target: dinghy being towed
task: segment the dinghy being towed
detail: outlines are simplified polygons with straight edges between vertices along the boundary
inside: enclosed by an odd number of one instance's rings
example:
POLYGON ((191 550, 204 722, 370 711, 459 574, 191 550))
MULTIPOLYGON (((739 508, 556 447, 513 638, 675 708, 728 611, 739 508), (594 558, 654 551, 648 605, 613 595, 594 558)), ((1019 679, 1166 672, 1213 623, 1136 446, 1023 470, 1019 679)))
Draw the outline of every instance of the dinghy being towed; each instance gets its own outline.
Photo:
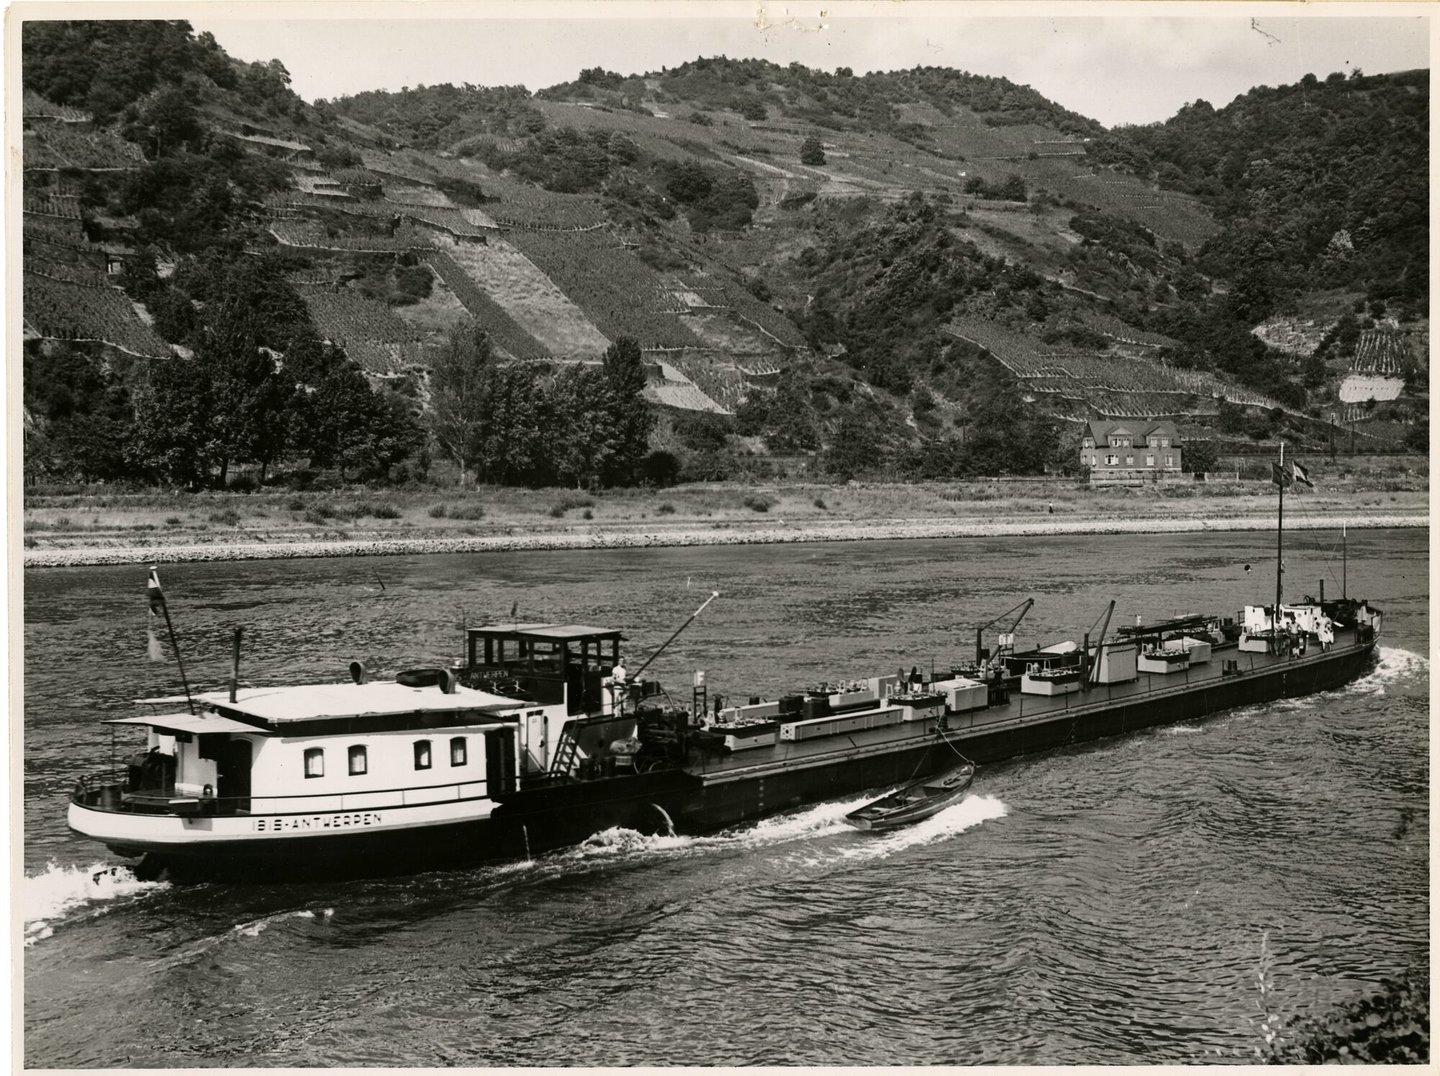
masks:
POLYGON ((848 814, 844 820, 849 824, 861 830, 889 829, 913 823, 932 816, 961 800, 970 787, 975 773, 975 763, 967 761, 939 775, 932 775, 909 784, 848 814))

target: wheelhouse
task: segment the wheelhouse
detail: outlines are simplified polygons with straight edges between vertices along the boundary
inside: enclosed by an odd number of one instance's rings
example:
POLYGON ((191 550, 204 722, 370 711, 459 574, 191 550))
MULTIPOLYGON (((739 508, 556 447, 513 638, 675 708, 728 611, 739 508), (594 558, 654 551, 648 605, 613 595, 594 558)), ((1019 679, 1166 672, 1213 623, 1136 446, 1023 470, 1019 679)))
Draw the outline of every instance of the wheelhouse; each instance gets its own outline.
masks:
POLYGON ((620 645, 624 637, 618 630, 566 624, 514 624, 470 628, 467 633, 466 682, 481 689, 540 706, 565 705, 567 715, 595 714, 609 711, 612 701, 604 685, 621 663, 620 645))

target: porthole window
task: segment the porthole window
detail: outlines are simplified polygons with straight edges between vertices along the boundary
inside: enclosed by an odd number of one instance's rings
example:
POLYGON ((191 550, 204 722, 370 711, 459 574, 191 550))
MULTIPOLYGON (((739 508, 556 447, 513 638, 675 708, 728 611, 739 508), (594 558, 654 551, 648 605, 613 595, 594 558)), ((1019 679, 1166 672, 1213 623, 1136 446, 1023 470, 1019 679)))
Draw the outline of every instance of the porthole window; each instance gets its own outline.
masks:
POLYGON ((353 776, 366 774, 368 770, 367 748, 362 745, 350 746, 348 754, 349 764, 349 774, 353 776))
POLYGON ((322 748, 311 748, 304 751, 304 770, 306 778, 319 778, 324 776, 324 753, 322 748))
POLYGON ((467 762, 467 740, 462 737, 451 738, 450 745, 450 762, 452 766, 464 766, 467 762))
POLYGON ((415 769, 422 770, 431 768, 432 763, 431 754, 431 742, 427 740, 421 740, 414 743, 414 761, 415 769))

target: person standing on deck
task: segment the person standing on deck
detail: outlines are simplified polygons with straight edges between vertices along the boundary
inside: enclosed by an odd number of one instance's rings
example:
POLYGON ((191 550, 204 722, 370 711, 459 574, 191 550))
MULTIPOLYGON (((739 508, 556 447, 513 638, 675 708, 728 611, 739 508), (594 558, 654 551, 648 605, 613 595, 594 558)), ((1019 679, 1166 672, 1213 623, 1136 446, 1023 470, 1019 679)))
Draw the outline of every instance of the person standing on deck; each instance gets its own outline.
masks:
POLYGON ((612 705, 612 711, 617 714, 622 711, 626 688, 627 671, 624 665, 624 659, 620 656, 612 670, 609 685, 611 691, 612 705))

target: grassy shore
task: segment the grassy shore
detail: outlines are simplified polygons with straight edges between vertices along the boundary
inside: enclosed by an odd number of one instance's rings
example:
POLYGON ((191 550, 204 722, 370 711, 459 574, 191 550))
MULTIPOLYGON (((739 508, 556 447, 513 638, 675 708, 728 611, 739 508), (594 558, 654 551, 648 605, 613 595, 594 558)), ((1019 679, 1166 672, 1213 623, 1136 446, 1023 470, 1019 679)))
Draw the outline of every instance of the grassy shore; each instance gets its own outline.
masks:
MULTIPOLYGON (((693 485, 660 490, 569 491, 486 488, 462 492, 454 489, 283 491, 248 493, 82 492, 27 495, 24 516, 24 562, 32 566, 151 560, 207 560, 493 549, 713 544, 980 535, 1258 529, 1272 525, 1275 507, 1274 486, 1257 480, 1219 485, 1174 484, 1138 489, 1091 490, 1067 479, 1021 481, 771 486, 693 485)), ((1293 526, 1421 525, 1428 520, 1427 475, 1391 465, 1387 473, 1315 474, 1319 488, 1287 498, 1287 524, 1293 526)))

